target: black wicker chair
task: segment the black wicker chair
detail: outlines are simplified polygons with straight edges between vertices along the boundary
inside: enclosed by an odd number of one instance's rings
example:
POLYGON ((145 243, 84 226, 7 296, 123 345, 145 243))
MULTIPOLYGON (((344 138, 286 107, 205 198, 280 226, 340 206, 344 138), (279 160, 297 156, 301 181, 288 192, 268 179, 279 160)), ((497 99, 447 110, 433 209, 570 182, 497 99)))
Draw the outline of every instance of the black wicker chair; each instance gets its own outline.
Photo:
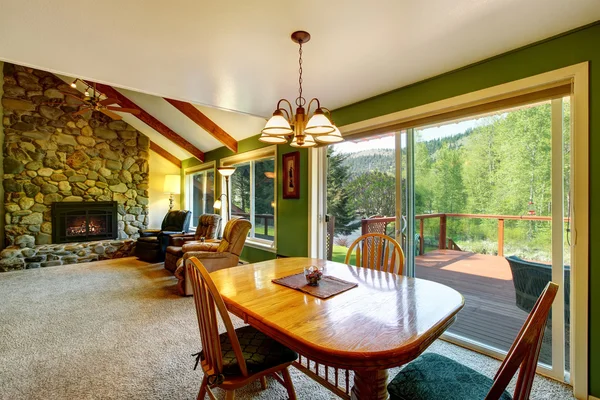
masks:
MULTIPOLYGON (((550 264, 540 263, 523 260, 516 256, 505 257, 509 263, 511 269, 516 296, 516 303, 517 307, 524 311, 530 313, 537 299, 541 294, 548 282, 552 280, 552 268, 550 264)), ((563 281, 565 301, 565 323, 570 324, 570 267, 565 264, 564 273, 564 281, 563 281)))

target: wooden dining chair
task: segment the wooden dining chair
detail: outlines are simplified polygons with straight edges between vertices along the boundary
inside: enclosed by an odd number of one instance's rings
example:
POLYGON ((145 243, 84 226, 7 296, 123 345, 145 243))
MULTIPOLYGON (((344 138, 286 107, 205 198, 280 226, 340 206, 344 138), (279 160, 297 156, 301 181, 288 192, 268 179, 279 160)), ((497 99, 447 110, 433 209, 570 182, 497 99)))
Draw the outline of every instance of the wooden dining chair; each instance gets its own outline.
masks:
POLYGON ((350 264, 351 258, 354 252, 356 258, 355 265, 359 267, 369 268, 401 275, 403 273, 404 259, 404 254, 400 245, 396 240, 386 235, 378 233, 369 233, 361 236, 354 241, 349 248, 345 260, 345 264, 350 264))
POLYGON ((553 282, 549 282, 537 301, 516 338, 493 380, 468 367, 450 359, 434 353, 425 354, 409 364, 389 383, 388 388, 391 400, 462 399, 509 400, 525 400, 529 399, 545 328, 550 310, 559 286, 553 282), (520 367, 513 397, 505 390, 510 381, 520 367))
POLYGON ((202 346, 200 358, 204 375, 197 398, 203 400, 207 393, 210 399, 216 400, 211 388, 218 387, 226 391, 226 400, 234 399, 235 390, 255 380, 260 380, 262 388, 266 388, 266 376, 271 375, 285 387, 290 400, 295 400, 296 396, 288 368, 299 356, 295 352, 250 326, 234 329, 224 302, 207 270, 196 257, 187 260, 186 265, 191 280, 202 346), (218 315, 226 327, 226 333, 218 334, 218 315))

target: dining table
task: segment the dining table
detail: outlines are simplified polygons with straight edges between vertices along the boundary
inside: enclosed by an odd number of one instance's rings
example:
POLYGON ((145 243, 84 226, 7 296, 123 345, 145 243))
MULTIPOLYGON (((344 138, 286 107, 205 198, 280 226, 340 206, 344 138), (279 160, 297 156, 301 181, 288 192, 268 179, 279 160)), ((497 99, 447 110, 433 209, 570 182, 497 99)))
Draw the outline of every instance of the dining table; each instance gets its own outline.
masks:
POLYGON ((435 282, 314 258, 280 258, 211 272, 211 276, 229 311, 250 325, 279 341, 301 355, 327 366, 344 368, 355 371, 350 395, 352 399, 387 399, 388 368, 404 365, 416 358, 452 324, 464 304, 464 297, 452 288, 435 282), (309 266, 323 268, 324 276, 331 276, 358 285, 332 297, 324 299, 272 282, 276 279, 303 272, 309 266))

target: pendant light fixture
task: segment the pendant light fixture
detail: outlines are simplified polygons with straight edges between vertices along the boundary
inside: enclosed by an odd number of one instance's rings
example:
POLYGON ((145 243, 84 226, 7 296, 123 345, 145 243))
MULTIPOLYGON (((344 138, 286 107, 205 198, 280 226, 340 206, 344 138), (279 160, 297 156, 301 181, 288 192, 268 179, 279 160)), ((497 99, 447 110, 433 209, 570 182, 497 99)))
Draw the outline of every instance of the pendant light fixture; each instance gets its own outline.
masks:
POLYGON ((286 144, 291 137, 290 146, 301 148, 313 147, 319 144, 330 144, 339 142, 343 140, 340 131, 333 123, 330 118, 331 113, 327 108, 321 107, 320 102, 317 98, 312 98, 305 110, 306 100, 303 96, 302 81, 302 46, 310 40, 310 33, 303 31, 296 31, 291 36, 292 41, 299 44, 299 95, 295 101, 297 107, 294 115, 292 105, 287 99, 280 99, 272 116, 267 122, 258 141, 271 144, 286 144), (317 105, 311 117, 310 112, 313 102, 317 105), (287 105, 286 109, 282 107, 282 103, 287 105))

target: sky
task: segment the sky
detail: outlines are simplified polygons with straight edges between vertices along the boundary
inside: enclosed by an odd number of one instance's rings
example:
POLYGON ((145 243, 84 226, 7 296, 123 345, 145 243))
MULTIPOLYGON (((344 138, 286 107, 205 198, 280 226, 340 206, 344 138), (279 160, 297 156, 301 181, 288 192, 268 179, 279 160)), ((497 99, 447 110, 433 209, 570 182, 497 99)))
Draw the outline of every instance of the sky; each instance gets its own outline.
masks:
MULTIPOLYGON (((428 141, 434 139, 447 137, 462 133, 469 128, 473 128, 483 124, 484 118, 479 118, 460 122, 447 124, 418 130, 420 134, 420 141, 428 141)), ((362 140, 358 142, 347 141, 336 145, 334 148, 341 153, 349 153, 367 150, 385 148, 394 149, 394 135, 393 133, 385 137, 367 140, 362 140)), ((406 136, 402 134, 402 147, 406 146, 406 136)))

